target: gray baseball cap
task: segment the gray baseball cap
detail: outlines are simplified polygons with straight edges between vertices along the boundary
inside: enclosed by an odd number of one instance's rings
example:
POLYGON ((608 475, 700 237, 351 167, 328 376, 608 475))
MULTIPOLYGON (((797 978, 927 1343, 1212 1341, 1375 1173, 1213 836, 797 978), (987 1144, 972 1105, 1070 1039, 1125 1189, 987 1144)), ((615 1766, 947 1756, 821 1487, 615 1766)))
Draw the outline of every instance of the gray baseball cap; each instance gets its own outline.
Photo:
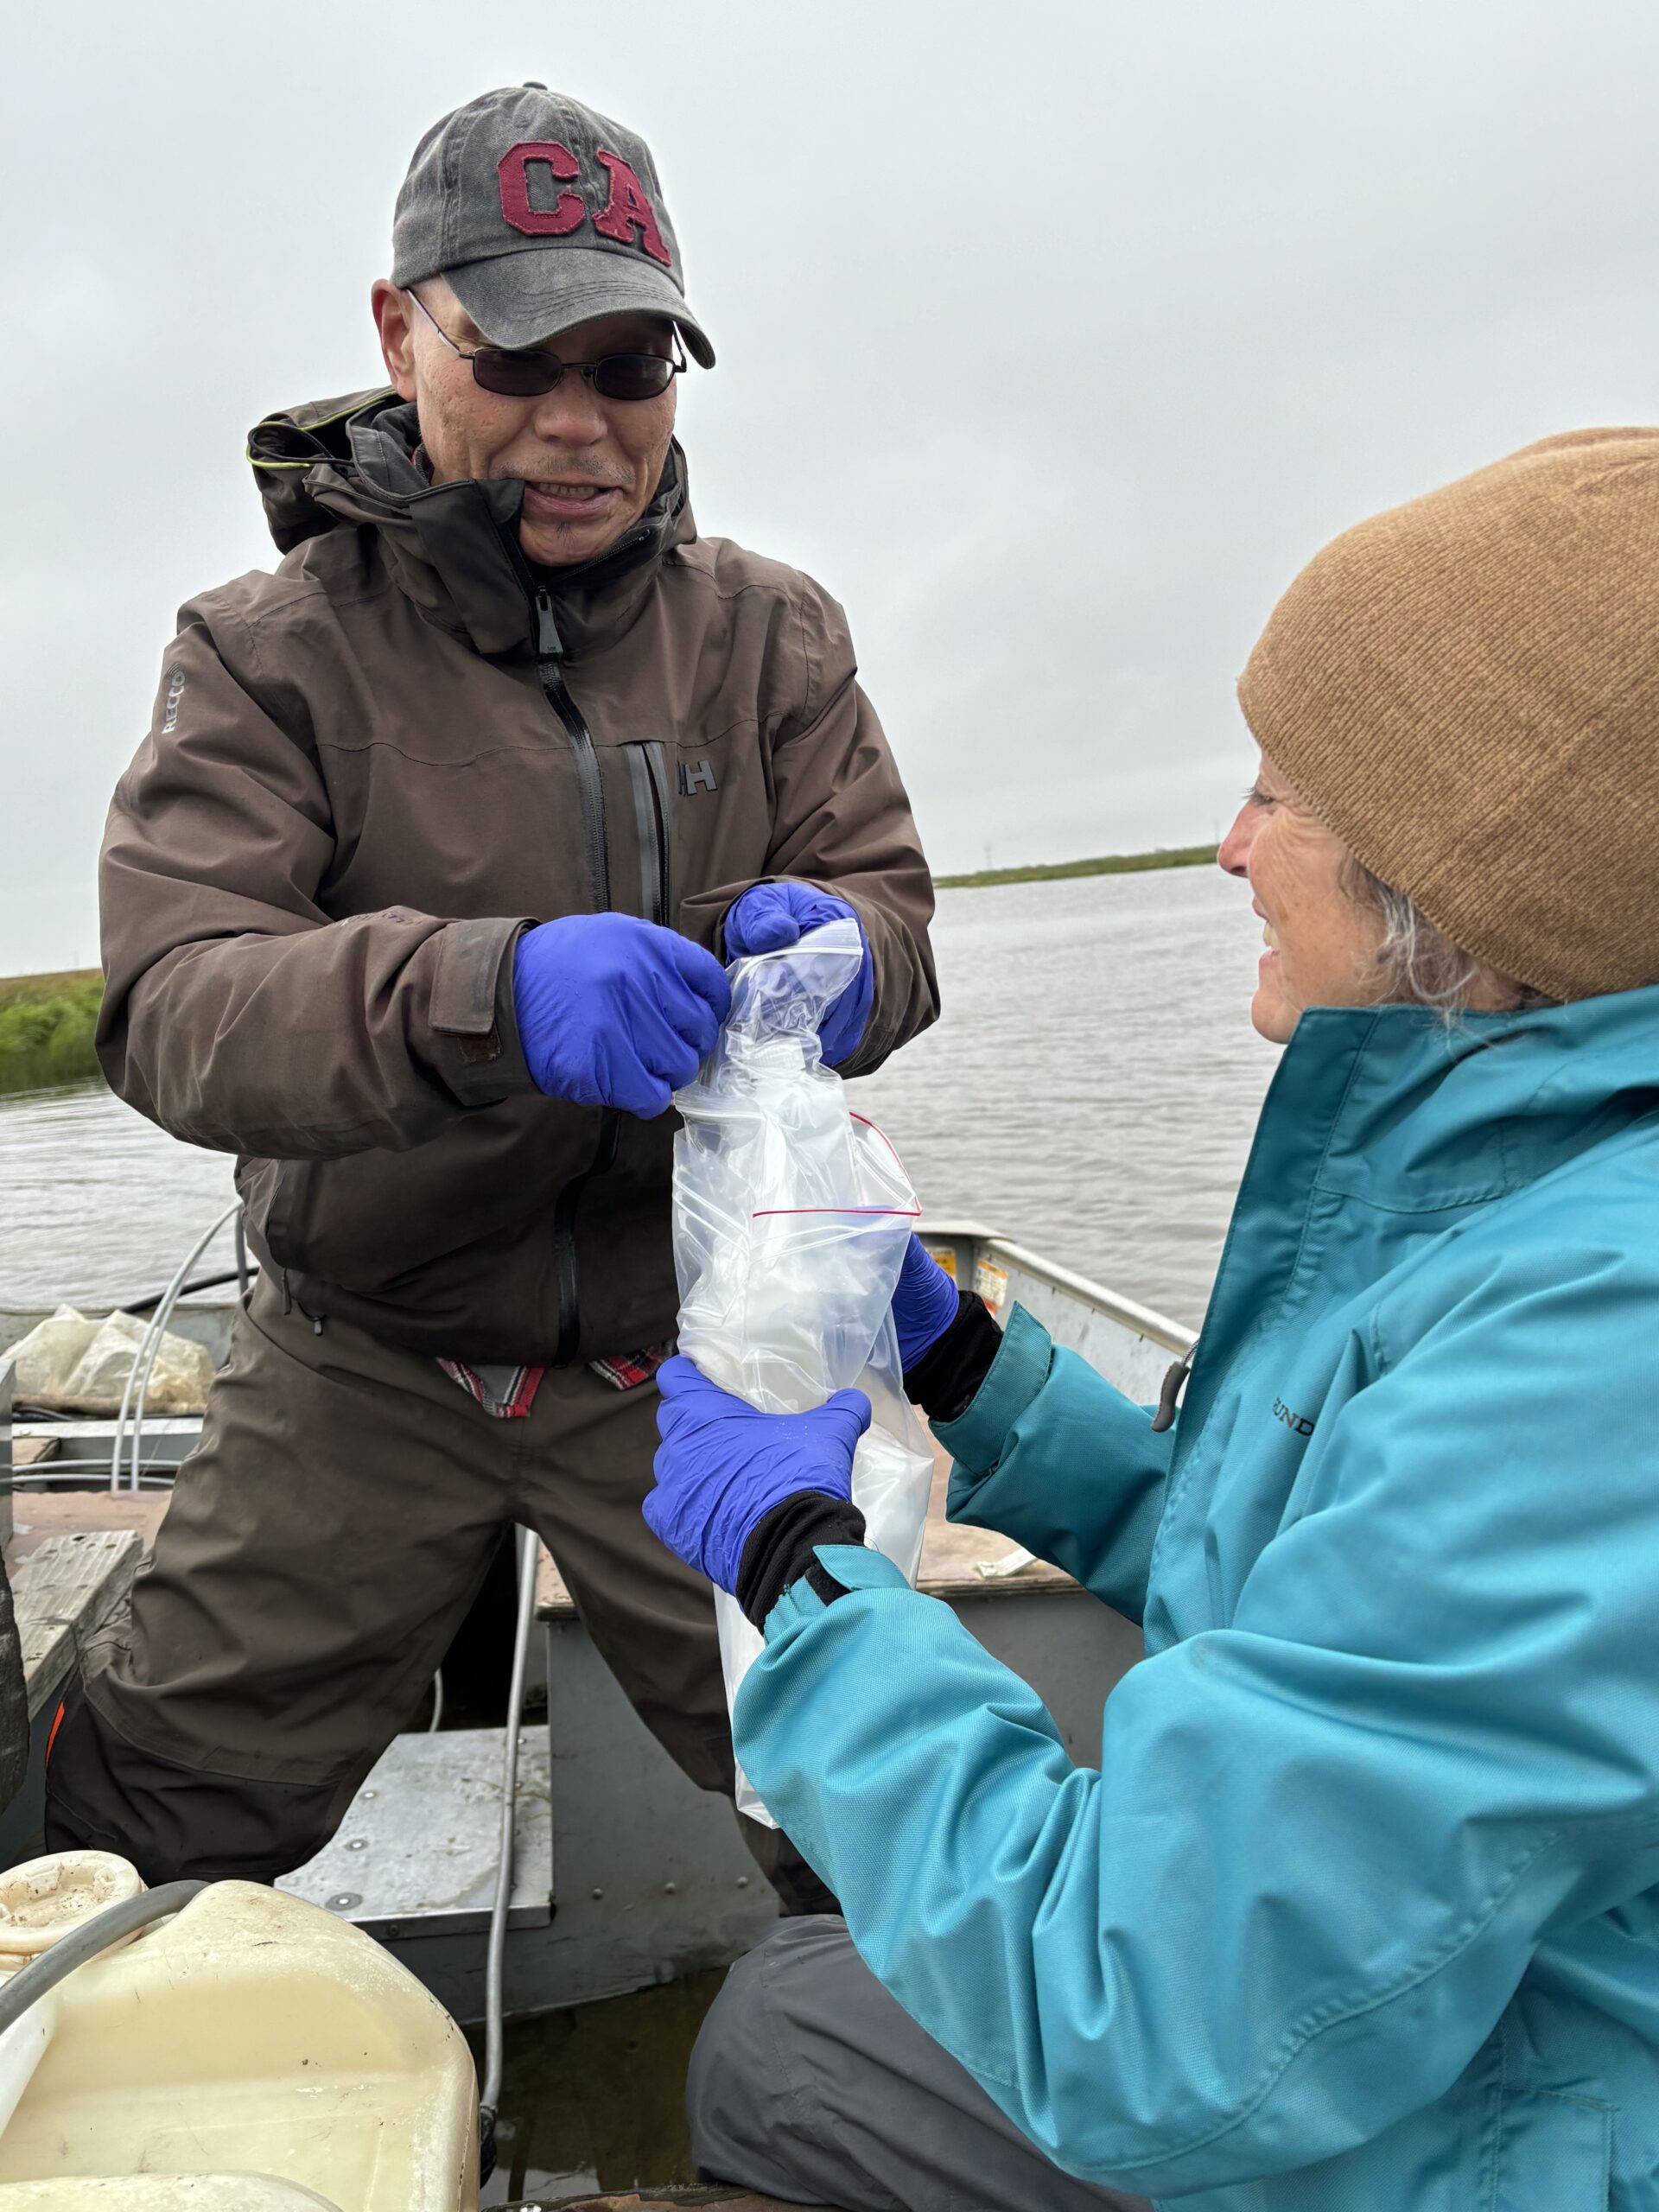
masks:
POLYGON ((476 327, 493 345, 512 348, 532 345, 590 318, 625 312, 649 312, 672 319, 692 357, 705 368, 714 365, 714 348, 685 302, 681 258, 650 150, 642 138, 574 99, 529 83, 486 92, 440 120, 421 139, 397 198, 393 225, 392 283, 405 288, 442 273, 476 327))

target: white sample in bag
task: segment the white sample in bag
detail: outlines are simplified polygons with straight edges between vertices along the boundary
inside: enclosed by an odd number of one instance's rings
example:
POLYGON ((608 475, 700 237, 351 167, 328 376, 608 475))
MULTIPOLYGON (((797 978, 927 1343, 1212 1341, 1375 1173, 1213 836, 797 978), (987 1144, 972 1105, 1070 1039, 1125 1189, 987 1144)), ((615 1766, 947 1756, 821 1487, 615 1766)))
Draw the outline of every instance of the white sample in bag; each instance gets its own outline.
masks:
MULTIPOLYGON (((677 1348, 713 1381, 764 1412, 807 1411, 842 1387, 859 1387, 870 1397, 873 1420, 855 1458, 852 1497, 867 1519, 867 1541, 915 1580, 933 1465, 926 1436, 906 1398, 891 1301, 918 1206, 898 1155, 873 1124, 850 1110, 842 1079, 822 1063, 817 1031, 823 1015, 856 976, 863 952, 858 925, 848 919, 823 925, 788 949, 740 959, 730 969, 732 1013, 694 1083, 674 1097, 683 1123, 674 1141, 673 1244, 681 1299, 677 1348)), ((728 1702, 763 1643, 732 1597, 715 1597, 728 1702)), ((740 1768, 736 1802, 741 1812, 775 1826, 740 1768)))

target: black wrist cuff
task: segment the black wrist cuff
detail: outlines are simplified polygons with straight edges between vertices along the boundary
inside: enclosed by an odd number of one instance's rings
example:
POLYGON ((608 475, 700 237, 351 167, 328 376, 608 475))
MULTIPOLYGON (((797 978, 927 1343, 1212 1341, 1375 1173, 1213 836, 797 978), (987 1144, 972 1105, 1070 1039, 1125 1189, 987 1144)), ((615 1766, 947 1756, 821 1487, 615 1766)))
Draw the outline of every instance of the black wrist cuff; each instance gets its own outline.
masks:
POLYGON ((741 1557, 735 1595, 747 1618, 759 1628, 786 1587, 804 1575, 817 1594, 828 1604, 846 1592, 845 1587, 827 1573, 815 1556, 817 1545, 863 1545, 866 1531, 864 1516, 850 1502, 815 1491, 797 1492, 770 1510, 749 1533, 741 1557))
POLYGON ((931 1419, 950 1421, 964 1412, 985 1379, 1002 1341, 1001 1332, 982 1300, 970 1291, 961 1290, 957 1318, 914 1364, 904 1372, 906 1395, 931 1419))

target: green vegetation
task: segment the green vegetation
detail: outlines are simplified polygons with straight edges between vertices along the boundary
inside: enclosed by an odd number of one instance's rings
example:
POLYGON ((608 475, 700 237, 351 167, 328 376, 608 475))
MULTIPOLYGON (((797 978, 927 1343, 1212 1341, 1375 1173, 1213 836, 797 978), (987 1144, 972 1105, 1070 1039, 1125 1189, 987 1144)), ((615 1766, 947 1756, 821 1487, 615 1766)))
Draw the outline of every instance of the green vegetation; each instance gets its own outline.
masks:
POLYGON ((102 989, 102 978, 98 969, 0 979, 0 1093, 10 1093, 96 1077, 99 1071, 93 1049, 94 1027, 102 989))
POLYGON ((1160 849, 1145 853, 1102 856, 1071 861, 994 869, 935 877, 937 888, 976 888, 1026 882, 1213 864, 1218 849, 1213 843, 1175 849, 1160 849))

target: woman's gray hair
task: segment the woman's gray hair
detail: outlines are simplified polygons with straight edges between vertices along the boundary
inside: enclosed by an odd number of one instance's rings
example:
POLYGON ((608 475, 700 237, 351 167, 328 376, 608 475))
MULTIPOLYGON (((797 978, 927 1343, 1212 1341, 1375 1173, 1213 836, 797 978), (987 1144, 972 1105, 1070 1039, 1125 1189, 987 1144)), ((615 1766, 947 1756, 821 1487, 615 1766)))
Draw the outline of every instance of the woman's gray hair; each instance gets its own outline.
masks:
POLYGON ((1520 1011, 1556 1003, 1548 995, 1505 976, 1454 943, 1423 912, 1409 894, 1385 883, 1351 854, 1344 861, 1343 887, 1349 896, 1378 914, 1383 930, 1376 954, 1379 1003, 1415 1003, 1435 1010, 1449 1020, 1470 1007, 1477 997, 1505 1011, 1520 1011))

